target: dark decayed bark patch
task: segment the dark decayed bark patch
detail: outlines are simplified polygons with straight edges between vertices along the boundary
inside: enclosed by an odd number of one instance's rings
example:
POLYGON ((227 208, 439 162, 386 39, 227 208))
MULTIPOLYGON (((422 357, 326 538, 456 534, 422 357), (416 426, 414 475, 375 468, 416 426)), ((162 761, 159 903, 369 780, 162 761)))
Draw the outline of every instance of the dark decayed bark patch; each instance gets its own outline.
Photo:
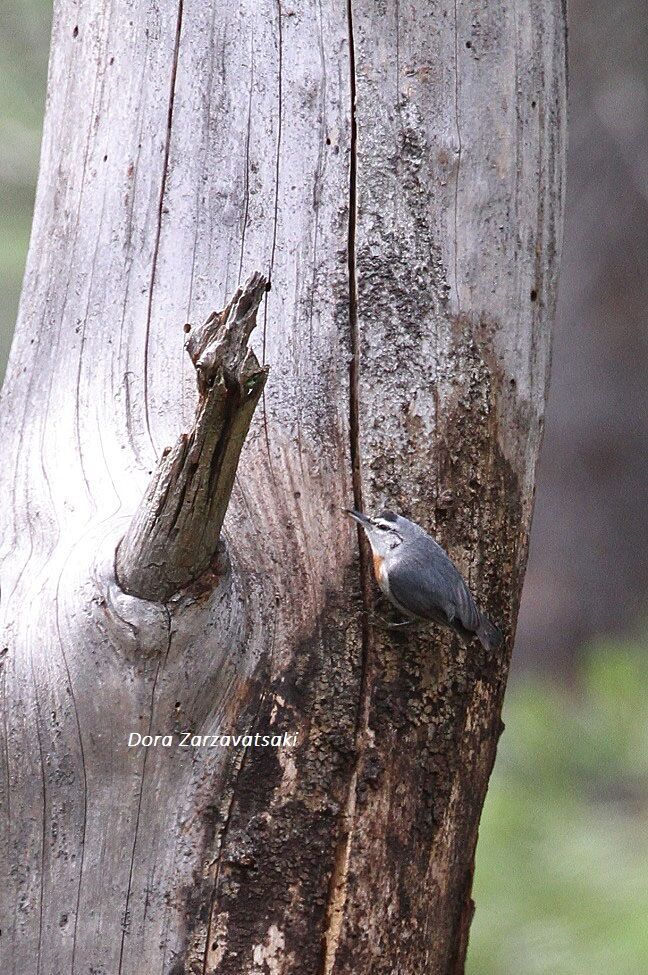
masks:
MULTIPOLYGON (((476 640, 465 649, 457 638, 434 626, 389 633, 374 628, 371 674, 370 745, 364 754, 359 777, 355 835, 348 881, 347 915, 334 970, 339 975, 360 971, 389 975, 396 971, 429 975, 458 975, 463 969, 472 905, 470 891, 478 822, 502 726, 500 714, 512 640, 512 624, 526 557, 526 530, 520 481, 500 447, 497 425, 504 380, 498 372, 483 332, 466 319, 457 322, 457 347, 451 360, 462 379, 455 402, 446 403, 439 419, 436 459, 438 474, 435 507, 403 511, 425 525, 459 561, 481 605, 508 636, 498 655, 487 656, 476 640), (371 927, 364 920, 373 915, 371 927)), ((372 470, 380 492, 380 466, 372 470)))
MULTIPOLYGON (((227 824, 214 820, 214 828, 206 832, 204 856, 218 859, 218 887, 213 891, 210 944, 206 948, 205 972, 218 971, 219 975, 237 975, 252 968, 265 950, 271 951, 272 932, 278 932, 284 971, 316 972, 320 963, 322 937, 326 914, 328 885, 355 754, 355 722, 361 668, 357 616, 348 612, 349 592, 357 597, 356 568, 349 568, 341 588, 342 594, 330 594, 313 634, 296 649, 286 670, 273 674, 260 697, 252 733, 269 734, 297 733, 298 743, 293 749, 253 748, 248 751, 236 779, 227 824), (220 849, 214 854, 214 843, 220 838, 220 849)), ((204 927, 204 890, 198 894, 187 891, 187 917, 195 917, 197 931, 204 927)), ((195 935, 188 929, 187 942, 195 935)))

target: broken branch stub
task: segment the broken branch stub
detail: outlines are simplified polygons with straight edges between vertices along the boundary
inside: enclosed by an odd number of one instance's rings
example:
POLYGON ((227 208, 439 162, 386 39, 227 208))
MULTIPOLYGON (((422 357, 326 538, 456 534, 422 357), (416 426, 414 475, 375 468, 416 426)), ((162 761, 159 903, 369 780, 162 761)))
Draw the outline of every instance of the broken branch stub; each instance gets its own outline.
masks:
POLYGON ((116 575, 122 589, 128 593, 149 600, 165 601, 195 580, 210 566, 216 552, 244 441, 267 378, 268 368, 261 366, 247 343, 255 325, 258 307, 266 290, 266 278, 255 272, 222 311, 212 313, 203 325, 192 328, 185 346, 197 372, 199 398, 193 428, 180 436, 175 446, 163 452, 148 488, 116 553, 116 575))

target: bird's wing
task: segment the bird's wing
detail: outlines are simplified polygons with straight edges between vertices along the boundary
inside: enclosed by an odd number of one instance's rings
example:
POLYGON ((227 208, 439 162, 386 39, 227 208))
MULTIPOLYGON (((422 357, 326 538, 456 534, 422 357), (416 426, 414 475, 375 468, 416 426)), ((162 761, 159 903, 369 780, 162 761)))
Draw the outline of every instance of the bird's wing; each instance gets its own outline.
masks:
POLYGON ((459 625, 468 631, 475 632, 479 625, 480 616, 471 593, 457 569, 442 549, 438 548, 428 557, 397 559, 389 572, 389 589, 395 600, 408 612, 415 616, 459 625))

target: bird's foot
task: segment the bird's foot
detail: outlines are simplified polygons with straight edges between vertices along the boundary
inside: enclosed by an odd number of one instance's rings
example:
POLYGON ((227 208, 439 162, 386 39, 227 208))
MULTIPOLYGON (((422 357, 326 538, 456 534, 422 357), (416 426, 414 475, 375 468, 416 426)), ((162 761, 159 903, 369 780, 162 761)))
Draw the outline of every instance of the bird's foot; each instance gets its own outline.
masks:
POLYGON ((414 620, 390 621, 378 616, 372 616, 370 619, 370 623, 374 626, 380 629, 389 630, 399 629, 399 628, 412 625, 417 622, 414 620))

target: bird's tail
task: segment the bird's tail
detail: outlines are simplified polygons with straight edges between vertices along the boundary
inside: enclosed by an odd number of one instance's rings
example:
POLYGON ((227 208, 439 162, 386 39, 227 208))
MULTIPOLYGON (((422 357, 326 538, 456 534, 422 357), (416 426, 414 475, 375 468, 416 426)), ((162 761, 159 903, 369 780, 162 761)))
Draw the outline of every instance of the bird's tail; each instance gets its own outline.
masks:
POLYGON ((493 625, 487 617, 482 613, 477 631, 477 635, 483 647, 487 651, 491 651, 497 649, 501 644, 503 640, 503 634, 497 627, 493 625))

